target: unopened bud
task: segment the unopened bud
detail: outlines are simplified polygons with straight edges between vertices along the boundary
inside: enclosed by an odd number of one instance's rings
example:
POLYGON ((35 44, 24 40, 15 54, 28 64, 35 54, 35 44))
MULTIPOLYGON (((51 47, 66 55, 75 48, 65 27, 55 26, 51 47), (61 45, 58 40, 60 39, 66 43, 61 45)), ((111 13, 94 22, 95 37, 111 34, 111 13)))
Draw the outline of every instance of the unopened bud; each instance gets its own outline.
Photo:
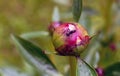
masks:
POLYGON ((52 36, 53 45, 55 46, 55 50, 59 53, 57 54, 63 55, 67 55, 65 56, 71 55, 75 56, 80 54, 83 50, 88 44, 90 40, 90 38, 87 32, 82 26, 77 23, 63 23, 61 24, 52 30, 53 32, 53 38, 52 36))

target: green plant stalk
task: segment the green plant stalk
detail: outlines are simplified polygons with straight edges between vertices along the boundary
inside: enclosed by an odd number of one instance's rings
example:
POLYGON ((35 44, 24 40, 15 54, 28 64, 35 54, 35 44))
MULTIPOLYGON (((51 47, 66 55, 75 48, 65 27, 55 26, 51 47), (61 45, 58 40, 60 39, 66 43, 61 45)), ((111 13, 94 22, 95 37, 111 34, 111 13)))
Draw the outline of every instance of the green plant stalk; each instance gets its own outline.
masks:
POLYGON ((107 0, 108 5, 107 3, 106 13, 105 11, 106 19, 105 17, 106 21, 105 19, 106 23, 105 21, 106 28, 105 26, 106 32, 106 33, 109 32, 110 27, 111 29, 112 23, 112 19, 111 14, 112 12, 111 11, 113 0, 107 0), (108 13, 107 14, 107 12, 108 12, 108 13))
POLYGON ((104 1, 106 0, 101 0, 101 4, 103 4, 101 7, 102 14, 105 21, 104 33, 108 34, 106 33, 108 33, 110 28, 111 28, 112 24, 112 19, 111 15, 112 17, 111 12, 112 14, 111 10, 113 2, 113 0, 108 0, 104 1), (105 3, 105 4, 102 3, 106 2, 105 3))
POLYGON ((70 70, 70 76, 76 76, 76 66, 77 62, 76 57, 70 56, 69 57, 70 70))

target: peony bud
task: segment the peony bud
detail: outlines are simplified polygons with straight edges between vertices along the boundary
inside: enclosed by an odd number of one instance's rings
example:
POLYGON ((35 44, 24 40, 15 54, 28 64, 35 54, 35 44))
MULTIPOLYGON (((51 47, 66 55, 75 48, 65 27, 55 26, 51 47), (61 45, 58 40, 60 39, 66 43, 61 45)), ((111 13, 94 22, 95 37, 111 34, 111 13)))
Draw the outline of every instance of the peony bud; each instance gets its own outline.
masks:
POLYGON ((62 24, 58 26, 55 28, 54 27, 54 32, 52 29, 53 33, 53 38, 52 36, 53 45, 55 46, 55 50, 59 53, 57 54, 64 55, 72 55, 76 56, 80 54, 85 47, 86 47, 89 42, 90 38, 88 35, 87 31, 80 25, 77 23, 62 23, 62 24))
POLYGON ((105 73, 103 68, 98 67, 98 68, 95 69, 98 75, 99 76, 105 76, 105 73))
POLYGON ((112 51, 116 51, 117 47, 116 49, 116 44, 115 43, 111 43, 110 42, 109 47, 112 51))

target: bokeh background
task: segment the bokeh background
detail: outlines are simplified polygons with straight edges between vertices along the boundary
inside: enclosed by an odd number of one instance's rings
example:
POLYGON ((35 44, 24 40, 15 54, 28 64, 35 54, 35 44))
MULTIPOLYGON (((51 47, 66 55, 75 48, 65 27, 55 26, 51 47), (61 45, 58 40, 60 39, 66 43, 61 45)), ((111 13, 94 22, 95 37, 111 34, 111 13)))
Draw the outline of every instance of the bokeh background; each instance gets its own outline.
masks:
MULTIPOLYGON (((0 67, 2 68, 0 71, 3 75, 4 76, 37 76, 37 73, 34 68, 24 61, 24 60, 19 53, 14 45, 12 40, 10 37, 11 34, 21 35, 21 34, 30 32, 39 31, 48 31, 48 27, 52 20, 54 8, 60 9, 59 10, 60 15, 60 20, 64 22, 73 22, 72 9, 72 0, 0 0, 0 67)), ((85 60, 94 65, 95 64, 95 68, 97 66, 104 68, 108 67, 108 66, 120 61, 120 10, 120 0, 83 0, 83 9, 80 21, 79 21, 88 31, 91 36, 100 32, 100 34, 96 35, 97 36, 93 39, 91 44, 87 50, 82 56, 85 60), (90 54, 91 59, 95 60, 96 64, 95 63, 91 63, 90 59, 87 58, 89 58, 88 53, 90 54), (89 53, 92 52, 92 54, 89 53), (97 50, 97 55, 96 53, 97 50)), ((50 56, 52 60, 60 71, 64 73, 68 70, 69 66, 69 65, 66 64, 70 62, 67 61, 67 57, 51 56, 50 56), (57 59, 61 59, 61 61, 59 60, 57 59)), ((49 38, 43 37, 39 37, 41 38, 30 39, 33 41, 38 44, 38 45, 44 49, 50 50, 54 50, 49 38)))

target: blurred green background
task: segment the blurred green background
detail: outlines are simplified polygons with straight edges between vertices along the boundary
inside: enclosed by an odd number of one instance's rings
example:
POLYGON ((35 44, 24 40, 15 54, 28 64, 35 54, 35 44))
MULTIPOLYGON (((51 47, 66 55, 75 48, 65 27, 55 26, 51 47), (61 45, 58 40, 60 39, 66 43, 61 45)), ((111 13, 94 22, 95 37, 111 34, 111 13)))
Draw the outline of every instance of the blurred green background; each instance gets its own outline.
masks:
MULTIPOLYGON (((13 34, 19 35, 25 33, 36 31, 46 31, 48 30, 48 26, 52 21, 53 10, 56 5, 59 9, 59 10, 61 21, 65 22, 66 21, 73 21, 72 14, 71 15, 72 9, 72 0, 0 0, 0 67, 16 67, 25 71, 29 71, 25 69, 27 68, 31 68, 28 64, 24 63, 24 61, 21 57, 19 53, 13 44, 12 39, 11 41, 10 35, 13 34)), ((80 21, 81 24, 84 25, 89 32, 91 36, 95 34, 96 32, 101 31, 102 31, 102 34, 98 41, 101 46, 97 49, 99 51, 100 55, 100 62, 97 64, 104 68, 116 62, 119 62, 120 60, 120 33, 119 35, 120 29, 120 0, 83 0, 83 10, 82 15, 80 21), (115 46, 115 50, 111 49, 112 44, 110 47, 109 49, 109 44, 113 43, 114 44, 113 47, 115 46), (111 41, 110 38, 114 36, 114 37, 111 41)), ((67 65, 68 61, 66 61, 67 58, 55 56, 53 58, 52 56, 53 61, 60 71, 64 73, 64 69, 63 65, 67 65), (56 57, 57 58, 60 58, 64 60, 62 61, 57 61, 56 57)), ((53 47, 50 42, 50 44, 49 45, 50 40, 46 38, 38 38, 32 40, 36 42, 44 49, 53 49, 53 47)), ((94 45, 90 46, 92 47, 93 46, 94 48, 94 45)))
POLYGON ((9 0, 0 0, 0 65, 6 64, 6 62, 16 65, 16 63, 19 64, 21 63, 18 61, 17 61, 19 57, 19 55, 14 48, 15 48, 10 38, 10 34, 15 34, 20 35, 20 34, 34 31, 47 30, 47 27, 51 20, 52 10, 55 4, 52 1, 48 0, 42 1, 44 0, 11 0, 13 1, 9 0))

